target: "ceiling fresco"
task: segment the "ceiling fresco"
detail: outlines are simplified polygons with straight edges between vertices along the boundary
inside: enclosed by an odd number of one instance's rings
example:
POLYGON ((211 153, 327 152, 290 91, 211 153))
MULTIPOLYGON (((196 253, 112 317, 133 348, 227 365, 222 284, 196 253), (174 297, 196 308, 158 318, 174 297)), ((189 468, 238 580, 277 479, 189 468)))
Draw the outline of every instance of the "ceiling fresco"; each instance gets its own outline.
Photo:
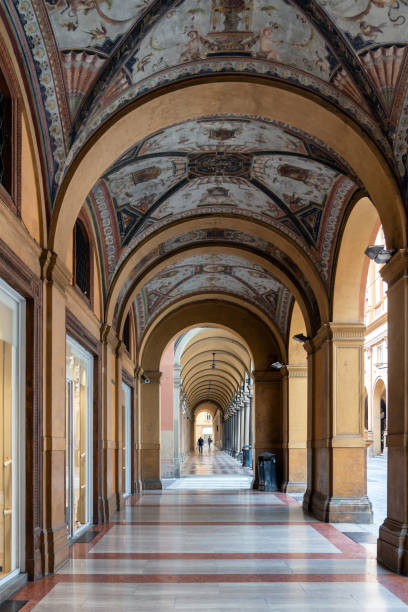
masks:
POLYGON ((328 283, 335 236, 344 211, 350 199, 361 187, 345 163, 326 147, 314 139, 280 124, 242 116, 208 117, 174 126, 139 143, 119 160, 99 181, 88 198, 88 205, 100 227, 101 251, 105 253, 105 287, 109 286, 118 262, 122 259, 153 231, 177 220, 196 215, 218 215, 222 214, 244 216, 273 226, 290 237, 311 257, 324 280, 328 283))
POLYGON ((196 230, 179 235, 161 244, 141 259, 127 278, 122 287, 116 305, 114 324, 117 325, 119 313, 124 305, 129 291, 142 279, 144 274, 154 265, 158 263, 162 258, 178 252, 183 248, 190 246, 201 247, 205 245, 213 245, 218 246, 222 245, 233 246, 246 249, 251 252, 262 257, 274 264, 285 273, 290 280, 297 286, 304 299, 310 313, 311 324, 314 329, 318 329, 320 322, 318 306, 312 288, 301 271, 292 259, 271 243, 251 234, 225 228, 221 229, 208 229, 196 230))
POLYGON ((17 36, 37 101, 38 115, 42 126, 50 192, 51 208, 62 179, 75 156, 96 129, 122 106, 153 89, 194 76, 224 73, 260 74, 264 77, 288 81, 310 90, 335 104, 355 119, 374 139, 383 150, 404 185, 407 181, 408 113, 407 77, 408 5, 406 0, 70 0, 4 0, 11 31, 17 36))
POLYGON ((285 287, 263 268, 250 262, 243 257, 239 257, 228 254, 202 254, 189 257, 176 264, 168 266, 144 286, 135 298, 138 344, 140 342, 147 327, 152 319, 161 311, 173 302, 192 294, 219 293, 230 294, 241 297, 259 306, 274 320, 282 334, 286 337, 292 296, 289 290, 285 287))

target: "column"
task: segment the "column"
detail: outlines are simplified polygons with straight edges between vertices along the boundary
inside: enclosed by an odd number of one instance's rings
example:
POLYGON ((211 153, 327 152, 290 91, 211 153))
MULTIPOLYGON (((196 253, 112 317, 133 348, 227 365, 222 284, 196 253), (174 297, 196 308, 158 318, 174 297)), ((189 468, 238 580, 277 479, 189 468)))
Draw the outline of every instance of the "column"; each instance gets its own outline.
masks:
POLYGON ((243 401, 242 401, 240 409, 240 430, 241 434, 240 441, 240 446, 239 450, 240 454, 240 459, 242 462, 242 449, 245 443, 244 441, 245 433, 245 407, 243 401))
POLYGON ((366 442, 364 433, 363 386, 364 367, 363 360, 364 324, 327 323, 323 325, 316 336, 304 345, 308 352, 309 403, 308 410, 308 485, 304 500, 304 509, 311 512, 320 520, 331 522, 352 522, 363 523, 372 522, 371 504, 366 495, 366 442))
POLYGON ((244 412, 245 416, 244 427, 244 445, 249 445, 249 441, 250 419, 250 402, 248 393, 245 393, 244 400, 244 412))
POLYGON ((44 410, 42 447, 43 459, 43 474, 46 475, 43 512, 44 518, 44 574, 52 573, 69 557, 65 512, 65 480, 63 476, 65 471, 66 431, 66 390, 66 322, 65 318, 66 300, 66 290, 71 281, 71 274, 64 264, 58 260, 56 255, 49 251, 44 251, 41 261, 42 267, 43 292, 44 336, 44 371, 45 375, 44 394, 44 410))
POLYGON ((241 445, 240 446, 241 440, 241 411, 240 406, 237 407, 236 418, 236 452, 235 456, 238 460, 240 459, 241 445))
POLYGON ((408 521, 408 322, 407 318, 408 308, 408 250, 399 250, 390 261, 380 272, 388 285, 388 432, 387 438, 388 458, 387 491, 387 517, 380 529, 377 554, 379 562, 392 570, 401 574, 408 575, 408 535, 407 531, 408 521))
POLYGON ((161 489, 162 487, 160 476, 160 383, 161 371, 147 371, 143 374, 150 379, 150 384, 143 384, 140 375, 138 383, 140 402, 141 428, 140 462, 142 485, 143 489, 161 489))
POLYGON ((174 387, 173 404, 174 426, 174 477, 179 479, 182 460, 180 453, 180 415, 181 409, 180 392, 182 381, 180 377, 181 369, 181 365, 174 365, 174 387))
POLYGON ((268 452, 277 454, 277 471, 278 483, 282 482, 282 390, 281 373, 268 370, 266 371, 257 371, 253 372, 254 384, 254 396, 255 400, 253 408, 255 416, 254 420, 255 428, 254 434, 253 455, 255 467, 255 477, 253 485, 254 489, 258 487, 258 457, 260 453, 268 452))
POLYGON ((306 449, 307 431, 307 365, 287 365, 287 376, 285 381, 286 397, 284 404, 285 409, 284 426, 284 480, 282 486, 282 490, 286 492, 305 492, 307 485, 307 453, 306 449))

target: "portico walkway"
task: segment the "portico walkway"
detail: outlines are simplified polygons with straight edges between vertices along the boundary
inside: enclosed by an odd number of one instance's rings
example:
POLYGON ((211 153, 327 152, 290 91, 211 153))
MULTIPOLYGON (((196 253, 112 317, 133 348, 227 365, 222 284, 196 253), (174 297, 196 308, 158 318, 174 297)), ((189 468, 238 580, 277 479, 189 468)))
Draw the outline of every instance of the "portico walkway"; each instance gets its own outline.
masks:
POLYGON ((209 454, 191 456, 183 469, 184 477, 163 491, 152 491, 128 498, 127 504, 109 525, 93 527, 89 536, 94 538, 88 543, 77 543, 72 548, 72 559, 55 575, 29 585, 17 594, 13 599, 28 602, 21 610, 70 612, 161 610, 264 611, 268 610, 321 611, 402 610, 408 607, 408 579, 388 573, 377 564, 373 554, 331 525, 319 522, 304 514, 300 504, 291 497, 281 493, 264 493, 243 488, 221 490, 220 480, 229 480, 224 471, 230 466, 234 471, 231 477, 248 483, 248 475, 233 459, 214 449, 209 454))

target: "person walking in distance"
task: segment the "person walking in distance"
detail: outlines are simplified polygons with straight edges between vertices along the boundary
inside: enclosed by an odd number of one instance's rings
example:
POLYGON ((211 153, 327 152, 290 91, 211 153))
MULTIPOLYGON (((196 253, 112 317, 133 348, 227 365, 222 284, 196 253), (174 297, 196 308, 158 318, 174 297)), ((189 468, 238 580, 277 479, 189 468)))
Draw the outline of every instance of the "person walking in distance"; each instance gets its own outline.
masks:
POLYGON ((207 442, 208 440, 208 449, 210 450, 211 448, 212 440, 211 436, 209 436, 207 442))
POLYGON ((200 436, 198 440, 198 447, 199 453, 201 453, 202 455, 203 451, 204 439, 200 436))

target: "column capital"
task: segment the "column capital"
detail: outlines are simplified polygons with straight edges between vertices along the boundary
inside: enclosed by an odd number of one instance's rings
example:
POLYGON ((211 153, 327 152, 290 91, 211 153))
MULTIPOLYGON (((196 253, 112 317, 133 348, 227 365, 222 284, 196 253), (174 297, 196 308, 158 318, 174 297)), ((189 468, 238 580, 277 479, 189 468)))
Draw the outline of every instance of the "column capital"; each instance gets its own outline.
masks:
POLYGON ((160 383, 161 375, 162 377, 162 372, 160 371, 153 371, 149 370, 151 371, 144 371, 141 373, 145 374, 143 375, 150 379, 150 383, 156 383, 156 384, 160 383))
POLYGON ((65 292, 67 288, 71 283, 72 277, 71 273, 65 264, 60 259, 55 252, 44 248, 40 256, 41 274, 41 279, 46 281, 55 283, 62 292, 65 292))
POLYGON ((104 343, 109 344, 115 353, 116 353, 121 343, 113 327, 104 323, 105 324, 101 324, 100 333, 101 342, 104 343))
POLYGON ((359 343, 364 342, 365 324, 358 322, 355 323, 329 322, 323 324, 313 338, 305 342, 304 346, 308 354, 311 354, 320 349, 323 344, 328 341, 340 342, 345 341, 354 343, 357 342, 359 343))
POLYGON ((303 378, 307 377, 308 369, 307 364, 303 365, 289 364, 287 367, 288 373, 288 377, 291 378, 303 378))
MULTIPOLYGON (((251 372, 255 383, 264 382, 277 382, 281 380, 282 376, 281 371, 264 370, 264 371, 259 370, 251 372)), ((283 369, 287 370, 286 368, 282 368, 283 369)))
POLYGON ((388 286, 390 287, 402 277, 408 277, 408 249, 401 249, 397 251, 389 262, 381 268, 380 273, 385 282, 387 282, 388 286))

